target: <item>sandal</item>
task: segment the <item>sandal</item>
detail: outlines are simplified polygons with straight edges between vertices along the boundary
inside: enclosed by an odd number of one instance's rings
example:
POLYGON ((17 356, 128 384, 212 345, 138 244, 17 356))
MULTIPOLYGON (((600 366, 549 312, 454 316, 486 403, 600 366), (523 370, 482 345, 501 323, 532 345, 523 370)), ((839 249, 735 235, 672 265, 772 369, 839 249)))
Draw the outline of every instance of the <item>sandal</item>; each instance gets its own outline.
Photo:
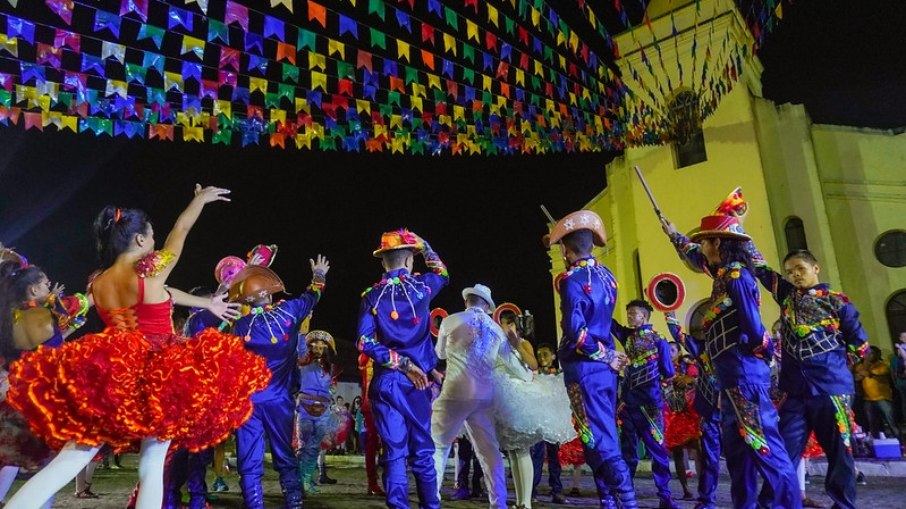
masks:
POLYGON ((94 493, 88 488, 87 488, 75 494, 76 498, 81 499, 98 499, 101 497, 94 493))

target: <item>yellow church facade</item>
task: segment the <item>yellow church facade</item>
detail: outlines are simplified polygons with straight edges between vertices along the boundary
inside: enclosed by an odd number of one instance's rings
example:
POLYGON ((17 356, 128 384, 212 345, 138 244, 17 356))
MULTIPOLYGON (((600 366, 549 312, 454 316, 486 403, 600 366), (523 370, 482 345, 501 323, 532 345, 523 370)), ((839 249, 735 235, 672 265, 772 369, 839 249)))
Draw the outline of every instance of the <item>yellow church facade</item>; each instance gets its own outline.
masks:
MULTIPOLYGON (((771 265, 780 271, 780 261, 789 250, 806 246, 820 261, 822 279, 850 296, 859 310, 872 344, 890 352, 892 332, 906 331, 906 228, 906 134, 857 128, 813 124, 802 105, 777 105, 761 97, 760 64, 750 53, 738 82, 701 126, 704 160, 690 165, 673 144, 632 147, 606 166, 606 186, 591 202, 575 206, 594 210, 604 219, 609 243, 594 254, 613 271, 620 283, 616 315, 622 321, 625 303, 641 296, 651 277, 664 272, 676 273, 684 282, 688 296, 676 316, 688 326, 695 327, 696 318, 710 295, 711 279, 684 266, 664 234, 650 202, 633 168, 639 166, 664 215, 682 231, 690 231, 738 185, 750 205, 744 226, 771 265)), ((700 10, 708 13, 707 20, 693 15, 694 3, 676 8, 671 21, 666 9, 670 2, 652 3, 652 30, 645 28, 617 37, 621 49, 644 45, 651 34, 671 33, 670 23, 679 28, 676 43, 661 41, 664 62, 676 62, 675 47, 681 56, 679 61, 690 68, 691 30, 729 33, 743 45, 751 37, 731 0, 701 1, 700 10)), ((768 328, 778 316, 778 308, 766 291, 762 295, 763 320, 768 328)), ((627 51, 618 62, 629 85, 633 86, 628 68, 640 66, 638 52, 627 51)), ((558 249, 550 250, 552 278, 565 269, 558 249)), ((666 332, 662 315, 652 316, 655 326, 666 332)), ((559 299, 555 292, 555 308, 559 314, 559 299)))

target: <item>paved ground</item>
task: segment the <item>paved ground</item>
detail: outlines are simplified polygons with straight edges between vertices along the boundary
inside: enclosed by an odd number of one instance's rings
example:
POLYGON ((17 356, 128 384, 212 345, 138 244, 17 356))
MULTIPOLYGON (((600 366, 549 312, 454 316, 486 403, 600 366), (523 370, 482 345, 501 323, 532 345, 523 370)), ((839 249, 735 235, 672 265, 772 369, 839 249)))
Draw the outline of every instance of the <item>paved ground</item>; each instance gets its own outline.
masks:
MULTIPOLYGON (((135 482, 135 456, 127 456, 124 460, 125 470, 98 470, 92 489, 102 497, 96 500, 78 500, 72 494, 74 490, 72 483, 58 495, 53 508, 70 509, 122 509, 135 482)), ((305 503, 306 509, 337 508, 376 509, 385 507, 382 499, 364 495, 364 472, 360 466, 332 467, 329 474, 339 480, 338 484, 322 488, 321 493, 309 496, 305 503)), ((906 491, 903 478, 877 477, 868 479, 868 486, 859 486, 859 506, 872 509, 906 509, 906 491)), ((212 508, 240 509, 242 505, 235 474, 231 473, 225 478, 233 491, 218 494, 218 499, 212 502, 212 508)), ((658 507, 654 486, 649 474, 641 473, 636 485, 642 507, 658 507)), ((276 509, 283 506, 274 472, 269 472, 265 479, 266 504, 268 509, 276 509)), ((556 506, 549 503, 549 497, 542 495, 533 507, 540 508, 568 507, 573 508, 596 508, 593 498, 571 497, 568 506, 556 506)), ((830 506, 830 502, 822 493, 823 478, 812 476, 807 495, 830 506)), ((477 509, 487 507, 487 501, 443 502, 444 508, 477 509)), ((728 477, 722 477, 720 486, 719 507, 729 509, 728 477)), ((594 489, 590 479, 587 475, 583 480, 582 493, 590 495, 594 489)), ((685 509, 691 509, 695 503, 680 501, 679 505, 685 509)), ((681 490, 678 481, 673 480, 672 487, 676 492, 681 490)), ((541 487, 541 494, 547 494, 547 487, 541 487)), ((696 481, 692 479, 691 484, 693 491, 696 481)), ((564 481, 568 482, 568 476, 564 476, 564 481)))

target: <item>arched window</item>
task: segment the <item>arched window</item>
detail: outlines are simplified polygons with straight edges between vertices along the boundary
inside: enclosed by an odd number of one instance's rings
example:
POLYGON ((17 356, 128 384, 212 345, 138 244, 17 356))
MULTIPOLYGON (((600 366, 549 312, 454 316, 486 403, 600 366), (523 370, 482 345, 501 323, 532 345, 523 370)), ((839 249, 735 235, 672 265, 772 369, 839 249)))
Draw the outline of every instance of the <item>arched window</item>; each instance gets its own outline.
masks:
POLYGON ((695 304, 689 316, 688 329, 688 333, 696 339, 700 341, 704 341, 704 332, 702 329, 702 321, 709 308, 710 299, 704 299, 695 304))
POLYGON ((673 144, 677 168, 684 168, 707 160, 705 141, 703 134, 700 98, 698 94, 688 88, 676 92, 669 104, 667 117, 669 123, 670 137, 673 144))
POLYGON ((902 332, 906 332, 906 290, 899 290, 890 297, 887 303, 886 310, 886 316, 892 340, 896 340, 897 336, 902 332))
POLYGON ((784 228, 787 247, 788 251, 801 250, 799 249, 807 250, 808 248, 805 230, 802 220, 799 217, 793 216, 786 221, 784 228))
POLYGON ((895 268, 906 266, 906 231, 898 230, 892 230, 882 234, 876 241, 874 250, 876 258, 885 266, 895 268))

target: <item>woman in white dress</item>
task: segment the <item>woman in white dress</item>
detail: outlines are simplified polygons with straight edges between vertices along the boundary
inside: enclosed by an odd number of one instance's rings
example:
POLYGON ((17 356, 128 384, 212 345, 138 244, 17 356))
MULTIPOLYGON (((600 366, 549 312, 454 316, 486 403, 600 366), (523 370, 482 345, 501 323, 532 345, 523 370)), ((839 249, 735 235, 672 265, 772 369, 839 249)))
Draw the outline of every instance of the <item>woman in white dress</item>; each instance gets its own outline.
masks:
POLYGON ((531 496, 534 472, 529 450, 531 446, 542 440, 554 443, 565 443, 576 436, 571 421, 571 410, 562 375, 537 377, 533 372, 538 366, 531 344, 520 336, 512 318, 505 315, 501 317, 501 325, 507 333, 509 348, 501 348, 494 376, 495 386, 494 399, 496 432, 502 450, 507 452, 513 477, 516 496, 516 509, 532 509, 531 496))

